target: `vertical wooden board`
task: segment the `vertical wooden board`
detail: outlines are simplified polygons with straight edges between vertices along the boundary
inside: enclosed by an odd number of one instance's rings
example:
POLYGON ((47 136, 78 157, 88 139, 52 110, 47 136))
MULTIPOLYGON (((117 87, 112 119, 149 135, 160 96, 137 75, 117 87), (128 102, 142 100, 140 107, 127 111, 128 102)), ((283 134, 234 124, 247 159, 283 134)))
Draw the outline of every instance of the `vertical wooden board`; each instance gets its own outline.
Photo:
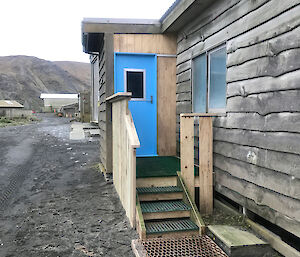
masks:
POLYGON ((170 54, 175 55, 177 51, 176 36, 172 34, 163 34, 165 35, 159 34, 114 34, 114 51, 117 52, 145 53, 164 54, 170 54))
POLYGON ((213 210, 213 177, 212 173, 213 167, 213 138, 212 121, 212 117, 200 117, 199 120, 199 176, 200 186, 199 191, 200 213, 211 214, 213 210))
POLYGON ((113 166, 114 184, 122 205, 126 212, 126 216, 129 218, 131 226, 135 227, 136 187, 136 154, 135 147, 139 147, 140 145, 137 135, 128 106, 128 98, 115 101, 112 104, 112 110, 113 148, 113 166))
POLYGON ((176 155, 176 58, 157 57, 157 62, 157 134, 158 154, 161 156, 169 156, 176 155))
POLYGON ((119 141, 118 143, 119 135, 118 137, 119 129, 118 131, 119 123, 119 103, 114 103, 112 106, 112 114, 113 134, 113 154, 114 152, 113 161, 113 178, 114 176, 113 182, 117 192, 118 192, 119 186, 118 188, 119 174, 118 172, 119 168, 119 160, 118 158, 119 154, 118 149, 119 141))
POLYGON ((121 138, 120 143, 121 141, 120 150, 120 171, 119 169, 120 175, 121 173, 119 184, 120 182, 121 188, 121 200, 126 211, 127 212, 126 200, 125 190, 128 190, 126 182, 127 182, 126 178, 127 168, 127 162, 126 147, 127 149, 126 141, 126 137, 125 132, 126 134, 125 124, 125 120, 124 118, 126 114, 126 104, 125 106, 126 101, 121 101, 121 119, 120 134, 121 138))
MULTIPOLYGON (((103 55, 103 63, 102 68, 105 72, 102 83, 104 83, 106 97, 113 95, 114 91, 114 52, 113 39, 114 41, 113 33, 105 33, 104 38, 104 50, 102 51, 103 55)), ((112 171, 112 155, 113 157, 112 148, 112 132, 111 109, 112 103, 101 103, 106 105, 106 110, 105 114, 106 114, 105 120, 106 128, 106 150, 107 148, 106 155, 106 172, 111 173, 112 171)))
POLYGON ((180 142, 181 164, 181 173, 185 184, 193 200, 195 200, 195 188, 194 167, 194 117, 185 117, 181 116, 180 119, 180 142))
POLYGON ((131 194, 130 198, 131 198, 130 202, 131 218, 131 222, 132 226, 135 226, 136 222, 135 221, 136 213, 135 215, 136 207, 136 150, 132 148, 130 150, 130 162, 131 166, 130 169, 131 175, 130 179, 131 183, 131 194))

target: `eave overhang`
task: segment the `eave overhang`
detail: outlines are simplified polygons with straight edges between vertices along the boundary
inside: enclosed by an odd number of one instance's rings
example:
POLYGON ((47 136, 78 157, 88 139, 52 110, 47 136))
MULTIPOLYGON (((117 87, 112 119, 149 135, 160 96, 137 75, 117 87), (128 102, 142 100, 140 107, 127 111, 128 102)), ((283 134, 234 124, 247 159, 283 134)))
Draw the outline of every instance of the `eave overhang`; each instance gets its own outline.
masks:
POLYGON ((101 51, 103 44, 104 33, 139 33, 154 34, 161 33, 161 24, 159 20, 135 19, 125 19, 89 18, 85 18, 82 22, 82 40, 83 50, 85 53, 94 54, 98 53, 101 51))
POLYGON ((161 22, 161 33, 171 32, 177 32, 181 30, 185 25, 191 22, 201 15, 206 8, 211 5, 215 1, 211 0, 177 0, 162 17, 160 20, 161 22))
POLYGON ((83 52, 91 54, 96 54, 100 52, 103 46, 104 36, 105 33, 140 34, 138 33, 147 34, 178 33, 184 26, 193 21, 203 13, 208 6, 212 5, 213 0, 176 0, 172 6, 167 11, 160 20, 150 19, 126 19, 104 18, 84 18, 82 22, 82 38, 83 52))

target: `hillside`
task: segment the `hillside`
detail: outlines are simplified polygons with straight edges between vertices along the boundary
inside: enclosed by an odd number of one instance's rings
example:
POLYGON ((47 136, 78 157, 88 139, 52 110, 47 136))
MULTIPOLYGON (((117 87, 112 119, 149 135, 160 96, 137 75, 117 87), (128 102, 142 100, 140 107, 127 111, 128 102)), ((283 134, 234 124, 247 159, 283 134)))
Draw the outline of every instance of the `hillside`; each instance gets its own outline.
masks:
POLYGON ((90 82, 90 67, 88 63, 70 62, 51 62, 34 57, 24 56, 9 56, 5 57, 0 57, 0 99, 7 99, 16 100, 24 104, 27 108, 39 110, 43 104, 41 99, 39 97, 41 93, 79 93, 79 92, 89 88, 90 82))

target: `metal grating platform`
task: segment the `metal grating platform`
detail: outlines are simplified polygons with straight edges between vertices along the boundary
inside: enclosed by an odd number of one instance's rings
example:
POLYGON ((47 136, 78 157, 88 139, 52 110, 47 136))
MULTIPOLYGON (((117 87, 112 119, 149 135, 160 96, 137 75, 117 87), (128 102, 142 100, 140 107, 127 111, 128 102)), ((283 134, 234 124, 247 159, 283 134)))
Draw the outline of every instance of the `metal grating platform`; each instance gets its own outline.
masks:
POLYGON ((177 200, 175 201, 168 201, 148 202, 141 202, 141 208, 143 213, 163 212, 180 211, 184 211, 189 210, 192 208, 186 204, 182 201, 181 200, 177 200))
POLYGON ((166 233, 173 232, 189 231, 194 230, 199 230, 198 226, 193 222, 189 219, 180 219, 178 220, 169 220, 163 221, 147 222, 145 223, 147 235, 148 234, 166 233))
POLYGON ((137 192, 140 194, 152 194, 159 193, 157 194, 164 193, 173 193, 182 192, 182 189, 176 186, 169 186, 167 187, 151 187, 137 188, 137 192))
POLYGON ((148 257, 229 257, 207 236, 195 236, 191 237, 187 237, 175 239, 155 239, 143 241, 140 241, 143 246, 148 257))

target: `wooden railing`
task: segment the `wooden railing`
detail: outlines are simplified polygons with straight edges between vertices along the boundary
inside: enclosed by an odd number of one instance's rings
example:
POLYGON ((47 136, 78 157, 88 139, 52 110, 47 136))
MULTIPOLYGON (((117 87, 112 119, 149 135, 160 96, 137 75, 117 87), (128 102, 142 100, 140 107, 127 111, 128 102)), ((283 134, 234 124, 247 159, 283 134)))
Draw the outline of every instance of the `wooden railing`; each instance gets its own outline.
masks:
POLYGON ((132 227, 135 227, 136 209, 136 148, 140 147, 140 143, 137 134, 130 110, 128 108, 128 102, 131 97, 131 93, 117 93, 105 99, 112 104, 112 130, 113 166, 113 182, 122 204, 132 227))
POLYGON ((200 213, 207 214, 211 214, 213 210, 213 140, 212 117, 218 115, 214 114, 203 114, 189 113, 189 114, 180 114, 180 147, 181 169, 181 173, 185 184, 192 198, 195 199, 195 187, 199 187, 199 193, 200 213), (195 165, 194 158, 195 158, 194 149, 195 144, 194 137, 194 120, 199 122, 199 146, 199 178, 196 179, 194 169, 195 165))

